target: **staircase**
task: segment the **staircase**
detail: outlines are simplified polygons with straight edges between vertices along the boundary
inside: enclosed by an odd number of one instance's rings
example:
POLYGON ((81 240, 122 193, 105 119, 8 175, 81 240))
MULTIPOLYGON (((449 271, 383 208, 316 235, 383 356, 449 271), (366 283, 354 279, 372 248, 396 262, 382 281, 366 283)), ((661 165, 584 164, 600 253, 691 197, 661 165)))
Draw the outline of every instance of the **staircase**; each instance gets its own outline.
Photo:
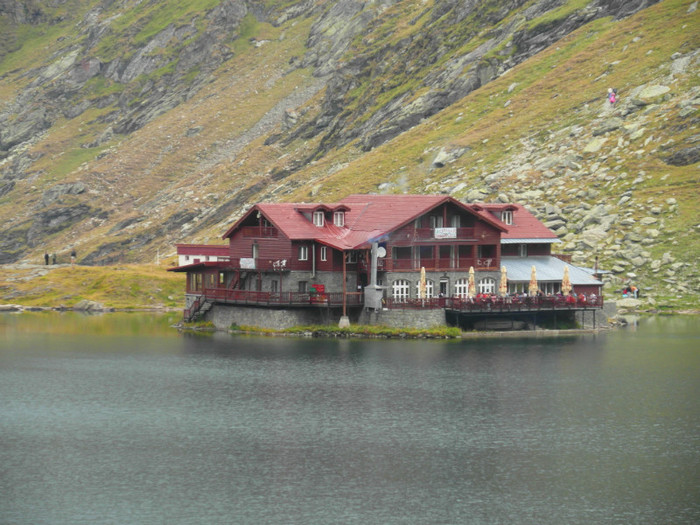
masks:
POLYGON ((204 297, 198 297, 190 307, 184 311, 184 322, 195 322, 201 320, 205 315, 213 306, 213 302, 209 300, 204 297))

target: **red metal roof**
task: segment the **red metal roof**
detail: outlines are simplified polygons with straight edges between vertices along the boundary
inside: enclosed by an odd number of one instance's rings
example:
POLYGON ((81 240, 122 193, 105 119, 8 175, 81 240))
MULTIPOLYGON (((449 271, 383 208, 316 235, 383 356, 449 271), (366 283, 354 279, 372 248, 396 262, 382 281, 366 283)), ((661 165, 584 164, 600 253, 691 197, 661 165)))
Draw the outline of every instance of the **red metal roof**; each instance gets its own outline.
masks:
POLYGON ((493 212, 498 213, 504 210, 513 210, 513 225, 507 225, 508 231, 502 234, 502 239, 551 239, 554 241, 558 239, 556 235, 523 206, 519 204, 507 203, 509 204, 479 204, 490 214, 493 212))
POLYGON ((502 205, 503 207, 510 206, 520 225, 514 228, 503 223, 494 216, 487 205, 472 205, 462 203, 451 197, 443 195, 367 195, 357 194, 351 195, 337 203, 316 204, 298 203, 261 203, 254 206, 225 233, 223 238, 227 238, 253 213, 259 212, 286 237, 293 240, 312 240, 342 250, 361 248, 423 215, 445 203, 450 203, 463 209, 502 232, 503 237, 521 238, 525 234, 538 237, 557 237, 521 206, 517 205, 502 205), (328 220, 322 227, 315 226, 302 212, 310 212, 317 209, 345 211, 345 227, 338 227, 328 220))

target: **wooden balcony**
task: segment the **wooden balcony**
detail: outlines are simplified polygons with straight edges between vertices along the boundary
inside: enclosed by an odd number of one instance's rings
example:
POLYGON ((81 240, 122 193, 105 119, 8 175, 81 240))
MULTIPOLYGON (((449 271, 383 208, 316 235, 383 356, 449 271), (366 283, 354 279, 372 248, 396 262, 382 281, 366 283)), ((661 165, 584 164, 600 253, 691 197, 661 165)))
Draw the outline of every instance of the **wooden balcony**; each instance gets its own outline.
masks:
POLYGON ((464 258, 458 259, 442 258, 402 259, 378 259, 378 269, 381 271, 419 271, 424 268, 428 271, 468 271, 471 266, 476 270, 487 271, 500 271, 500 260, 494 257, 492 258, 464 258))
POLYGON ((551 296, 549 297, 532 297, 518 298, 514 297, 476 298, 453 297, 420 299, 414 298, 399 300, 387 298, 385 306, 390 309, 448 309, 463 312, 499 313, 516 312, 599 309, 603 307, 604 301, 602 296, 589 296, 582 300, 573 297, 551 296))
MULTIPOLYGON (((399 299, 389 298, 385 299, 384 307, 390 309, 412 310, 441 309, 464 313, 487 314, 498 314, 559 311, 600 310, 604 303, 602 296, 589 296, 582 300, 571 297, 552 296, 550 297, 494 297, 469 299, 464 297, 435 297, 423 299, 413 298, 399 299)), ((208 288, 201 293, 190 307, 184 311, 184 320, 192 320, 205 304, 224 304, 278 308, 292 307, 297 308, 339 308, 343 306, 343 292, 315 294, 292 292, 259 292, 218 288, 208 288)), ((345 305, 351 307, 364 305, 364 294, 360 292, 345 293, 345 305)))
POLYGON ((475 235, 475 229, 472 227, 448 228, 415 228, 414 233, 413 240, 433 240, 458 239, 460 240, 473 239, 475 235))
MULTIPOLYGON (((202 293, 201 300, 222 304, 248 305, 276 307, 343 307, 343 292, 338 292, 317 294, 294 292, 262 292, 239 290, 232 290, 224 288, 207 288, 202 293)), ((359 306, 364 304, 364 294, 360 292, 345 293, 345 302, 346 306, 359 306)))
POLYGON ((278 237, 278 232, 277 228, 273 227, 257 226, 245 226, 241 228, 241 233, 244 238, 274 238, 278 237))

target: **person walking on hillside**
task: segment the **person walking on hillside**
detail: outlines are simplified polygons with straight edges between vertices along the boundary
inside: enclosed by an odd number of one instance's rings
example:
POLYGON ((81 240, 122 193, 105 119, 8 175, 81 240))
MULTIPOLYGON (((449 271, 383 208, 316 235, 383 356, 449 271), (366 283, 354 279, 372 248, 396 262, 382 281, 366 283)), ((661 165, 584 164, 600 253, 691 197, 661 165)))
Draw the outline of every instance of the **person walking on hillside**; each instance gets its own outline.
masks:
POLYGON ((73 267, 76 259, 77 254, 75 249, 73 248, 71 251, 70 255, 71 259, 71 267, 73 267))
POLYGON ((45 265, 49 265, 49 255, 46 251, 44 255, 45 265))
POLYGON ((616 102, 617 96, 616 89, 610 88, 608 90, 608 100, 611 106, 614 106, 616 102))
POLYGON ((53 253, 52 256, 52 264, 55 265, 57 264, 57 260, 56 253, 53 253))

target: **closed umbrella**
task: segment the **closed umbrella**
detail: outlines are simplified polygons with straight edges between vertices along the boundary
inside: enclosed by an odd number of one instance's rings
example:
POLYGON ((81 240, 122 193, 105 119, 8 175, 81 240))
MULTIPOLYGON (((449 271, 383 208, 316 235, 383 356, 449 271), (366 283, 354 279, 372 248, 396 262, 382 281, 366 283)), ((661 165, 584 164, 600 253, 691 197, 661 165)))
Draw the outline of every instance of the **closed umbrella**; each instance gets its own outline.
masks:
POLYGON ((508 289, 507 280, 507 270, 505 266, 501 266, 501 277, 500 281, 499 292, 501 296, 506 296, 507 294, 508 289))
POLYGON ((562 294, 567 295, 571 292, 572 288, 569 273, 569 267, 565 265, 563 275, 561 288, 562 294))
POLYGON ((468 291, 468 297, 472 298, 476 295, 475 276, 473 267, 469 268, 468 291))
POLYGON ((531 274, 528 291, 530 296, 533 296, 537 295, 538 290, 538 286, 536 274, 536 268, 533 264, 531 274))
POLYGON ((426 299, 426 275, 425 268, 421 267, 420 277, 419 290, 419 296, 422 300, 426 299))

